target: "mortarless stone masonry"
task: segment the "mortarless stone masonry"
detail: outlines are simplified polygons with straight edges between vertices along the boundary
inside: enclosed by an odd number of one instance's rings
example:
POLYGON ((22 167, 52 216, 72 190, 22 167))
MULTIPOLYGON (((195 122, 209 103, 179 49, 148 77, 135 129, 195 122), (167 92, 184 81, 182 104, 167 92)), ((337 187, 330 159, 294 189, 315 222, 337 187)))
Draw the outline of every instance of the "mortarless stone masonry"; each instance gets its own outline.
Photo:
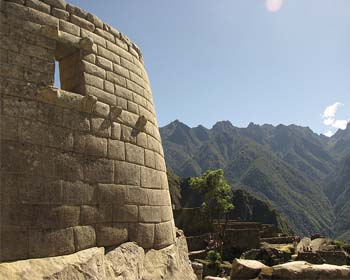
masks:
POLYGON ((127 241, 135 241, 144 248, 162 248, 174 243, 175 233, 164 158, 149 82, 143 63, 141 52, 126 36, 104 23, 97 17, 61 0, 0 0, 0 22, 1 42, 0 47, 1 131, 1 207, 0 211, 1 229, 0 255, 2 261, 6 261, 68 254, 95 246, 115 246, 127 241), (55 61, 59 61, 61 89, 53 88, 55 61))

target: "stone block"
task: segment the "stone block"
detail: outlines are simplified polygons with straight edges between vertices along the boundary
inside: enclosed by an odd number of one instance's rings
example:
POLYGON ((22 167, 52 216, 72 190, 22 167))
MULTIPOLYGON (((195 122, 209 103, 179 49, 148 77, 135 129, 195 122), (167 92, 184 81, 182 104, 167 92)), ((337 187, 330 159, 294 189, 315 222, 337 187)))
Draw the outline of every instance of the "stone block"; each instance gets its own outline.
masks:
POLYGON ((118 85, 125 87, 126 87, 127 80, 123 77, 119 75, 109 71, 107 71, 106 74, 106 79, 111 82, 118 85))
POLYGON ((171 220, 173 219, 173 215, 172 208, 171 206, 165 206, 161 207, 161 218, 162 222, 172 221, 171 220))
POLYGON ((139 218, 140 222, 153 223, 157 223, 161 222, 161 208, 158 206, 139 206, 139 218))
POLYGON ((28 11, 26 15, 29 21, 43 25, 56 26, 58 26, 58 19, 54 17, 43 12, 41 12, 35 9, 29 8, 28 7, 28 11))
POLYGON ((166 169, 165 160, 160 154, 156 153, 155 154, 155 168, 158 170, 166 172, 166 169))
POLYGON ((121 140, 125 142, 128 142, 136 144, 136 139, 137 141, 136 134, 132 131, 134 130, 130 127, 123 125, 121 125, 121 140))
POLYGON ((138 115, 139 113, 139 109, 137 104, 133 102, 129 101, 128 100, 127 107, 128 111, 129 111, 133 113, 138 115))
POLYGON ((89 73, 84 73, 84 79, 86 84, 93 86, 102 90, 104 89, 104 80, 100 78, 93 75, 87 74, 89 73))
POLYGON ((161 184, 161 188, 167 190, 169 189, 168 180, 166 172, 160 172, 160 178, 161 184))
POLYGON ((148 197, 147 192, 149 191, 140 187, 132 186, 128 186, 126 189, 126 202, 127 204, 144 205, 148 205, 148 197))
POLYGON ((37 0, 27 0, 26 3, 27 6, 38 10, 48 14, 50 14, 50 5, 46 4, 41 1, 37 0))
POLYGON ((31 144, 21 143, 17 143, 15 142, 2 140, 0 147, 1 151, 1 171, 5 173, 23 173, 38 174, 42 172, 42 151, 40 147, 31 144))
POLYGON ((116 54, 112 52, 101 46, 98 46, 97 52, 99 56, 101 56, 107 59, 108 60, 118 64, 122 63, 120 61, 120 57, 116 54))
POLYGON ((114 181, 114 166, 113 161, 105 159, 101 159, 95 160, 91 159, 87 159, 84 163, 84 176, 85 180, 89 182, 102 183, 110 183, 114 181))
POLYGON ((140 166, 131 163, 120 161, 115 161, 115 183, 135 186, 139 186, 140 184, 140 166))
POLYGON ((108 118, 108 117, 110 113, 110 107, 106 104, 101 102, 97 102, 95 107, 93 111, 93 115, 94 114, 97 116, 104 118, 108 118))
POLYGON ((65 10, 66 8, 66 2, 63 0, 40 0, 56 8, 65 10))
POLYGON ((111 51, 121 57, 126 59, 130 61, 133 61, 132 55, 127 51, 121 48, 117 45, 114 43, 110 43, 112 42, 107 41, 107 49, 111 51))
POLYGON ((137 222, 138 220, 138 206, 136 205, 122 205, 116 204, 113 210, 113 221, 116 222, 137 222))
POLYGON ((92 117, 91 120, 91 130, 95 135, 103 137, 110 137, 111 135, 111 122, 108 120, 100 118, 92 117))
POLYGON ((138 145, 144 148, 147 148, 147 137, 146 133, 142 132, 139 132, 137 135, 137 145, 138 145))
POLYGON ((94 135, 86 135, 86 143, 85 141, 86 149, 86 154, 98 157, 107 157, 107 139, 93 136, 94 135))
POLYGON ((112 123, 112 131, 111 138, 113 139, 120 140, 121 138, 121 125, 119 123, 113 122, 112 123))
POLYGON ((139 223, 138 226, 137 235, 137 239, 135 240, 139 246, 143 247, 145 249, 149 249, 153 248, 154 242, 154 237, 155 225, 153 224, 149 224, 139 223))
POLYGON ((96 236, 94 227, 90 226, 79 226, 73 228, 74 232, 75 250, 78 251, 90 248, 96 246, 96 236))
POLYGON ((126 80, 126 87, 130 90, 142 96, 143 94, 144 89, 136 83, 130 80, 126 80))
POLYGON ((125 146, 124 142, 117 140, 108 139, 108 158, 112 159, 121 160, 125 160, 125 146))
POLYGON ((19 119, 18 124, 18 135, 19 139, 21 142, 25 142, 33 144, 43 145, 47 145, 48 141, 48 125, 43 123, 35 122, 23 119, 19 119))
POLYGON ((96 200, 95 187, 92 185, 88 184, 81 181, 77 181, 73 182, 63 182, 62 185, 63 199, 63 203, 66 205, 75 205, 88 204, 92 204, 96 203, 97 199, 96 200))
POLYGON ((1 118, 1 139, 8 140, 17 140, 17 136, 18 136, 17 132, 18 126, 17 119, 13 117, 9 116, 2 115, 1 118))
POLYGON ((140 165, 144 165, 144 150, 143 148, 129 143, 125 143, 126 157, 126 161, 133 163, 139 164, 140 165))
POLYGON ((155 229, 154 248, 157 249, 161 249, 166 247, 174 243, 174 227, 172 221, 168 221, 170 222, 160 223, 155 225, 155 229))
POLYGON ((105 91, 89 85, 85 85, 83 90, 85 93, 86 94, 90 94, 97 97, 98 100, 104 103, 111 105, 116 105, 116 96, 105 91))
POLYGON ((103 205, 93 206, 85 205, 81 206, 80 224, 83 225, 89 225, 93 224, 98 223, 112 222, 113 218, 113 205, 111 204, 105 204, 103 205))
POLYGON ((86 20, 75 15, 71 15, 71 22, 76 25, 89 31, 93 32, 95 28, 94 24, 86 20))
POLYGON ((151 189, 147 190, 148 201, 149 205, 159 206, 166 205, 171 205, 168 203, 168 199, 169 193, 167 190, 158 190, 151 189))
POLYGON ((139 75, 140 77, 141 75, 141 68, 136 65, 128 60, 123 58, 121 58, 121 60, 119 64, 120 64, 124 67, 133 72, 139 75))
POLYGON ((80 35, 80 28, 78 26, 71 23, 67 21, 60 19, 59 22, 59 28, 60 30, 79 37, 80 35))
POLYGON ((118 85, 115 85, 115 93, 116 95, 131 101, 133 100, 133 92, 125 88, 118 85))
POLYGON ((52 8, 51 12, 54 17, 64 20, 68 21, 70 16, 69 12, 68 12, 64 10, 52 7, 52 8))
POLYGON ((89 132, 90 130, 90 122, 88 116, 86 114, 66 109, 63 110, 63 115, 62 122, 63 126, 76 130, 84 132, 89 132))
POLYGON ((86 19, 91 22, 98 28, 103 28, 103 23, 101 19, 100 19, 96 16, 90 13, 88 13, 86 19))
POLYGON ((82 29, 81 30, 81 37, 85 38, 88 37, 93 39, 94 43, 103 47, 106 47, 106 40, 103 38, 97 35, 96 34, 86 30, 82 29))
POLYGON ((48 139, 48 143, 50 147, 52 147, 60 149, 66 151, 72 151, 73 149, 73 133, 71 130, 60 127, 54 126, 56 127, 51 127, 49 128, 48 139))
POLYGON ((80 7, 69 4, 67 4, 66 7, 67 11, 71 13, 72 14, 84 19, 87 18, 88 13, 82 9, 80 7))
POLYGON ((123 224, 113 223, 114 224, 97 225, 96 228, 96 232, 97 246, 104 246, 102 247, 111 246, 117 246, 127 241, 128 239, 128 233, 127 224, 123 224))
MULTIPOLYGON (((127 103, 127 99, 117 96, 116 101, 117 99, 117 105, 125 110, 124 115, 128 113, 130 114, 132 114, 126 111, 128 108, 127 103)), ((130 118, 126 120, 126 124, 130 125, 128 126, 132 126, 135 124, 131 122, 133 121, 131 120, 130 122, 130 118)))
POLYGON ((74 238, 73 229, 68 227, 67 229, 55 230, 37 231, 33 231, 29 233, 29 257, 32 258, 45 257, 61 255, 70 254, 75 252, 74 238))
POLYGON ((29 246, 28 237, 29 239, 28 233, 26 229, 21 227, 3 227, 0 237, 1 250, 0 251, 0 261, 12 261, 20 259, 24 259, 28 258, 28 252, 29 246))
POLYGON ((82 70, 85 72, 95 76, 99 77, 103 79, 105 79, 106 75, 106 71, 103 69, 91 63, 84 61, 82 61, 82 70))
POLYGON ((95 31, 95 33, 109 41, 113 43, 115 42, 115 37, 110 33, 100 28, 96 28, 95 31))
POLYGON ((17 180, 18 198, 21 203, 34 204, 44 204, 57 205, 62 203, 63 199, 63 194, 62 183, 60 180, 56 180, 47 178, 42 178, 26 176, 17 176, 17 180))
POLYGON ((79 225, 80 217, 80 206, 70 206, 66 205, 62 206, 35 205, 32 212, 33 218, 33 224, 30 225, 41 229, 54 229, 71 227, 79 225))
POLYGON ((42 165, 41 170, 44 174, 48 174, 53 177, 57 177, 63 180, 70 181, 83 180, 84 178, 83 169, 82 165, 83 159, 81 156, 67 152, 62 152, 56 149, 52 148, 43 148, 42 153, 42 165))
POLYGON ((155 169, 155 153, 152 151, 146 149, 145 152, 145 165, 148 167, 155 169))
POLYGON ((98 66, 108 71, 112 71, 113 70, 113 66, 112 62, 102 57, 98 56, 97 55, 96 63, 98 66))
POLYGON ((145 88, 145 81, 138 75, 132 72, 130 72, 130 77, 131 81, 135 82, 137 84, 143 88, 145 88))
POLYGON ((114 94, 114 85, 113 83, 106 80, 104 82, 104 90, 110 93, 114 94))
POLYGON ((130 75, 129 74, 129 70, 118 64, 113 64, 113 69, 114 73, 115 73, 129 79, 130 75))
POLYGON ((156 189, 160 189, 162 188, 161 181, 161 175, 159 171, 149 168, 145 167, 141 167, 141 186, 147 188, 156 189))
POLYGON ((121 185, 109 184, 98 184, 97 192, 98 200, 99 205, 107 204, 111 204, 122 205, 125 203, 126 199, 126 186, 121 185))

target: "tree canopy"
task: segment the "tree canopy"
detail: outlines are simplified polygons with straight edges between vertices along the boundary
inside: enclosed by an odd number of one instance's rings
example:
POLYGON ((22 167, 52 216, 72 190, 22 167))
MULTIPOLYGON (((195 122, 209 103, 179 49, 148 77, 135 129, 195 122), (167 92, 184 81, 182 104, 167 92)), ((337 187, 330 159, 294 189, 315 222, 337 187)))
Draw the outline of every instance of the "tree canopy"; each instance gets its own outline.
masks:
POLYGON ((201 194, 203 198, 202 209, 207 212, 208 216, 211 220, 218 218, 222 218, 226 214, 234 208, 234 206, 232 203, 232 190, 229 184, 224 177, 224 172, 221 168, 217 170, 209 170, 205 172, 202 176, 190 178, 189 185, 190 183, 191 188, 201 194))

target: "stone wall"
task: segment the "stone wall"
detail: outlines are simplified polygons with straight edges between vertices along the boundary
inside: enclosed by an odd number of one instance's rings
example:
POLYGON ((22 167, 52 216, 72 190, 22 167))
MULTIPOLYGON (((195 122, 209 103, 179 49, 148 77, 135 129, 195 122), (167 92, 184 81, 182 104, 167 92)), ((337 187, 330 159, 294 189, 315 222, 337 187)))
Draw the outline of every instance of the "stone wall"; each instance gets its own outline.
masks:
POLYGON ((144 248, 163 248, 174 243, 175 233, 163 151, 153 104, 152 96, 140 49, 125 36, 93 15, 60 0, 0 0, 1 64, 0 68, 1 118, 1 241, 0 246, 1 260, 5 261, 68 254, 95 246, 115 246, 127 241, 135 241, 144 248), (55 61, 59 62, 61 89, 53 88, 55 61))

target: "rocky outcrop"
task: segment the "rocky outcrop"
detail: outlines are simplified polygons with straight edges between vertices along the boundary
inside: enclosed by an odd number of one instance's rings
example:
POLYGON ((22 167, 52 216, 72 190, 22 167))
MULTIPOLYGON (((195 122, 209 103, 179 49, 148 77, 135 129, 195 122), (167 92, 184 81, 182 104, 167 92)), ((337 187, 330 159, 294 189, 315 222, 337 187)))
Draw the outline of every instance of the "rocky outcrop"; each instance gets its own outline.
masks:
POLYGON ((273 266, 272 279, 304 279, 312 280, 331 279, 335 279, 339 280, 344 279, 350 279, 350 266, 340 266, 325 264, 319 265, 315 265, 300 261, 296 261, 276 266, 273 266))
POLYGON ((313 280, 334 279, 341 280, 350 279, 350 266, 339 266, 326 264, 318 265, 311 264, 303 261, 297 261, 269 267, 257 261, 237 259, 233 262, 231 274, 231 280, 244 279, 252 279, 258 277, 257 279, 271 279, 288 280, 286 279, 295 280, 299 279, 306 280, 313 280))
POLYGON ((106 253, 104 248, 99 248, 95 247, 69 255, 39 259, 33 259, 0 264, 0 279, 23 280, 64 280, 77 279, 81 280, 85 279, 102 280, 121 280, 125 279, 132 280, 156 280, 160 279, 177 280, 183 280, 184 276, 189 280, 196 280, 188 258, 187 244, 182 232, 178 232, 178 237, 175 244, 160 250, 153 249, 146 251, 135 243, 131 242, 125 243, 110 252, 106 253))
POLYGON ((268 267, 258 261, 253 260, 235 259, 232 264, 231 275, 231 279, 252 279, 258 276, 262 269, 268 267))

